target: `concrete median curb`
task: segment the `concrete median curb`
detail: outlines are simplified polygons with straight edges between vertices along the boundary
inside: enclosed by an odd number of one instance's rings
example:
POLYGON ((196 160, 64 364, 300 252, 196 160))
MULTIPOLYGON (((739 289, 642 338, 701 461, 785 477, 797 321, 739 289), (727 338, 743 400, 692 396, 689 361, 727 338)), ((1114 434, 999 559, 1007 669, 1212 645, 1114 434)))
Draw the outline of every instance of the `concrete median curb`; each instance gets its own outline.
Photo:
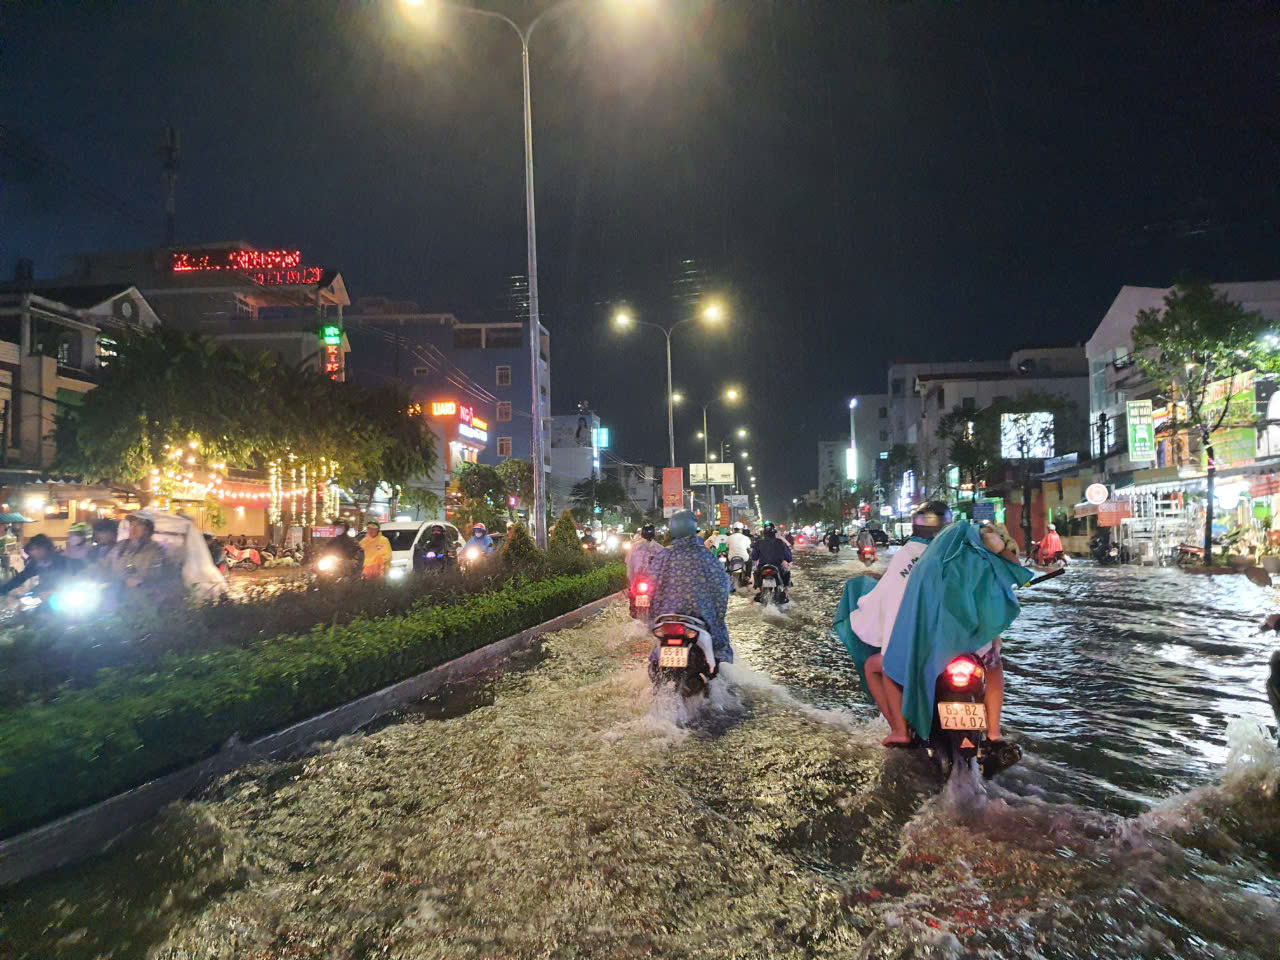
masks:
POLYGON ((500 664, 513 654, 532 645, 536 638, 577 624, 603 611, 609 604, 626 594, 621 590, 544 623, 471 652, 453 660, 246 744, 232 739, 214 756, 0 842, 0 888, 96 854, 128 831, 146 822, 164 807, 187 796, 246 763, 289 756, 310 744, 349 734, 401 706, 420 700, 450 683, 473 677, 500 664))

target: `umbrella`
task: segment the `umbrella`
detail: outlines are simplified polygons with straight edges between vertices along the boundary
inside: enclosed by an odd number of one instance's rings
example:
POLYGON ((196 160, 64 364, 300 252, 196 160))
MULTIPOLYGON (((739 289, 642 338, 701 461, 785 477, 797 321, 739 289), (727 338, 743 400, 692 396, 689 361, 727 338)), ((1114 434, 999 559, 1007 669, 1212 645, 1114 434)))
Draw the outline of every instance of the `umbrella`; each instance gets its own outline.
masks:
POLYGON ((19 513, 4 513, 0 515, 0 523, 18 523, 35 522, 19 513))

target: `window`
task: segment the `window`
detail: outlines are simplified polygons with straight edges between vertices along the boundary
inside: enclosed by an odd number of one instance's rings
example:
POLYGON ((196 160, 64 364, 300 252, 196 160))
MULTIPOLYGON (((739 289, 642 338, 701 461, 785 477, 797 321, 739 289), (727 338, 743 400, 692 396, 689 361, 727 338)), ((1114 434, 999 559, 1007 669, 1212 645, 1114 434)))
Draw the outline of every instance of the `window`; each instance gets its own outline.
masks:
POLYGON ((888 411, 887 407, 880 407, 878 413, 879 419, 886 419, 887 417, 888 411))
POLYGON ((485 341, 484 345, 486 349, 517 348, 522 345, 522 331, 520 327, 510 328, 487 328, 485 334, 485 341))
POLYGON ((880 433, 880 442, 887 442, 889 438, 888 431, 881 430, 880 433))
POLYGON ((512 385, 512 367, 509 365, 498 365, 496 368, 496 385, 499 387, 508 387, 512 385))
POLYGON ((499 402, 496 407, 496 420, 499 422, 508 422, 512 420, 512 404, 509 402, 499 402))
POLYGON ((899 396, 903 395, 905 382, 903 379, 896 379, 892 381, 891 388, 891 394, 895 396, 899 396))
POLYGON ((459 327, 454 330, 454 349, 479 348, 482 344, 482 330, 478 328, 463 328, 459 327))
POLYGON ((945 392, 944 388, 939 388, 937 395, 937 405, 938 409, 942 409, 945 405, 945 392))
POLYGON ((962 400, 962 408, 967 411, 971 411, 975 409, 976 403, 976 399, 973 397, 964 397, 962 400))
POLYGON ((497 454, 501 457, 512 457, 512 438, 508 436, 497 437, 497 454))
POLYGON ((431 368, 424 366, 417 366, 413 368, 413 376, 427 376, 431 374, 431 368))

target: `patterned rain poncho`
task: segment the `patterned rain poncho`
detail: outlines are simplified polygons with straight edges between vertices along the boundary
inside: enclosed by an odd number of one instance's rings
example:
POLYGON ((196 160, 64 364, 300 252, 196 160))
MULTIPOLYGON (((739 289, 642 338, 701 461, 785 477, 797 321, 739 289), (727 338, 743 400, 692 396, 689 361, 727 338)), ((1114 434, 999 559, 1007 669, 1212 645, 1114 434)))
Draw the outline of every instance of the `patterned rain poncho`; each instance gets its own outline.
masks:
POLYGON ((725 621, 731 582, 718 560, 694 536, 674 540, 669 547, 651 558, 649 570, 655 581, 654 599, 651 615, 676 614, 698 617, 707 623, 716 659, 733 663, 733 654, 725 621))

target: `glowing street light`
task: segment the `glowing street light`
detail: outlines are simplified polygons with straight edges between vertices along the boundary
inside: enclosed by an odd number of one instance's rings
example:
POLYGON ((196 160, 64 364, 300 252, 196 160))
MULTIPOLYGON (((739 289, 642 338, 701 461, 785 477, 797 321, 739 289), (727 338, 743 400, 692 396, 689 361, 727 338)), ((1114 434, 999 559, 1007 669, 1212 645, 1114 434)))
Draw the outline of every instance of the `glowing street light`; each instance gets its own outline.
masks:
POLYGON ((744 439, 748 436, 748 432, 746 428, 739 428, 736 432, 737 437, 740 439, 744 439))
POLYGON ((615 316, 614 320, 616 325, 621 328, 628 328, 633 324, 633 320, 629 313, 620 310, 615 316))

